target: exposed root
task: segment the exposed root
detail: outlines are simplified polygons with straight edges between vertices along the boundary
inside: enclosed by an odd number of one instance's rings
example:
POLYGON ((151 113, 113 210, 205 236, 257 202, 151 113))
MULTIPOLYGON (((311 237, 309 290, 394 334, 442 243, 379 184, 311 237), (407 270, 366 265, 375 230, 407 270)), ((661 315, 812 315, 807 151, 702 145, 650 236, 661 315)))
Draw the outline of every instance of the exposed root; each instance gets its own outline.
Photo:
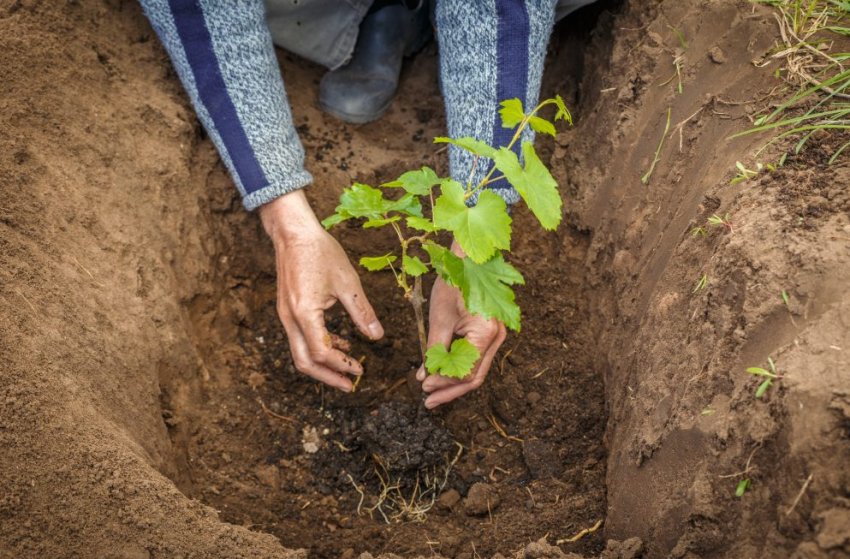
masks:
POLYGON ((603 520, 599 519, 593 526, 584 529, 580 531, 574 535, 568 538, 556 540, 556 545, 561 545, 565 543, 571 543, 575 542, 588 535, 595 532, 602 526, 603 520))
POLYGON ((417 473, 415 483, 408 496, 402 491, 402 477, 393 479, 380 456, 373 455, 374 465, 373 472, 379 482, 380 492, 376 497, 372 506, 364 506, 366 495, 364 489, 358 485, 350 474, 346 474, 353 486, 361 497, 357 507, 357 515, 367 513, 374 519, 376 511, 387 524, 405 522, 424 522, 427 514, 434 506, 437 499, 447 485, 451 471, 463 453, 463 446, 457 442, 458 451, 439 473, 435 469, 429 472, 417 473))
POLYGON ((524 440, 518 437, 508 435, 504 429, 498 422, 494 415, 490 414, 491 415, 486 416, 488 420, 500 436, 508 440, 520 443, 524 443, 524 440))

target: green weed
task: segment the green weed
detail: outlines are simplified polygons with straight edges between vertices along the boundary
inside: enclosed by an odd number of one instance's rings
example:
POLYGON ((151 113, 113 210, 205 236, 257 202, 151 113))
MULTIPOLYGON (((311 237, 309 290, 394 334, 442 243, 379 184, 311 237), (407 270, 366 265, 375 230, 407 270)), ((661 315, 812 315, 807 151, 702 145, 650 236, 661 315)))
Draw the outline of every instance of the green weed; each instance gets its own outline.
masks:
POLYGON ((763 397, 764 395, 775 381, 781 378, 778 374, 774 362, 771 357, 768 357, 769 370, 759 367, 750 367, 746 369, 746 372, 752 375, 765 378, 758 386, 755 393, 755 397, 759 399, 763 397))

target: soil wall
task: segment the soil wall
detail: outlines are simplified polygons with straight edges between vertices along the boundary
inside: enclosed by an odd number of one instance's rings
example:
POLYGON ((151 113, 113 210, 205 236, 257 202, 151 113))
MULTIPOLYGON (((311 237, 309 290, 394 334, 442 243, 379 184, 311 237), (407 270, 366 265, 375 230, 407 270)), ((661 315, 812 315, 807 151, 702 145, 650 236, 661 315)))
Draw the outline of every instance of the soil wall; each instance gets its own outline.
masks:
POLYGON ((160 407, 160 378, 176 373, 200 380, 203 375, 187 317, 188 291, 201 292, 215 271, 217 249, 208 216, 216 201, 205 180, 216 164, 209 142, 201 140, 197 124, 163 52, 135 2, 15 2, 0 2, 0 316, 0 557, 39 557, 290 557, 274 537, 220 522, 215 511, 182 495, 170 480, 179 470, 160 407))
POLYGON ((776 24, 770 11, 745 2, 660 2, 645 10, 636 3, 612 24, 614 40, 591 58, 601 71, 587 72, 583 86, 587 102, 579 125, 561 138, 553 159, 568 179, 576 225, 593 233, 586 263, 600 318, 599 352, 604 353, 609 417, 606 439, 609 451, 607 535, 617 538, 641 536, 651 557, 846 557, 850 522, 847 506, 850 454, 848 442, 848 296, 843 279, 848 270, 847 163, 825 166, 825 148, 840 144, 839 138, 820 138, 811 149, 790 158, 780 170, 734 185, 735 161, 772 163, 777 150, 752 157, 769 137, 728 138, 750 126, 754 115, 770 102, 767 95, 782 82, 771 75, 780 62, 766 59, 776 41, 776 24), (776 361, 781 378, 761 401, 753 396, 758 382, 745 372, 746 367, 767 367, 768 356, 776 361), (682 93, 676 92, 675 56, 682 56, 682 93), (652 164, 661 137, 660 159, 646 185, 640 181, 652 164), (748 478, 752 485, 742 499, 734 496, 738 481, 748 478), (711 215, 727 216, 731 226, 712 226, 706 222, 711 215))

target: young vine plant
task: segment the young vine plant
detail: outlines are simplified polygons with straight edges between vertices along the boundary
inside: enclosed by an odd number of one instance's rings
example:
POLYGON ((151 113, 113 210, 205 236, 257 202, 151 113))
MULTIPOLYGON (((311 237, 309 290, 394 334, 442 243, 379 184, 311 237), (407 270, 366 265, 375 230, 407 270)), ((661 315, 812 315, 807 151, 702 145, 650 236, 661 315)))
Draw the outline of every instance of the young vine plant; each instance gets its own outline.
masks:
POLYGON ((497 148, 471 137, 454 138, 438 137, 433 142, 454 145, 473 154, 473 169, 490 167, 485 176, 474 184, 471 178, 464 184, 450 178, 440 177, 429 167, 403 173, 398 179, 375 187, 360 183, 344 189, 334 213, 321 222, 326 229, 352 219, 362 220, 362 229, 392 227, 399 241, 398 251, 361 258, 359 263, 370 272, 390 269, 414 311, 422 356, 427 372, 455 378, 466 378, 480 357, 478 349, 464 337, 454 340, 449 349, 438 343, 427 349, 423 309, 422 278, 431 271, 448 284, 460 290, 469 313, 497 319, 514 331, 520 331, 521 315, 512 286, 524 284, 524 278, 518 270, 505 260, 504 253, 511 250, 512 220, 505 201, 486 186, 499 181, 506 181, 513 186, 544 229, 555 230, 562 219, 562 204, 557 183, 534 149, 532 142, 522 139, 523 131, 530 127, 533 131, 556 136, 555 122, 562 120, 572 125, 572 118, 561 96, 541 101, 531 112, 526 112, 519 98, 502 101, 499 112, 503 127, 515 130, 509 145, 497 148), (463 251, 462 257, 436 240, 442 231, 450 233, 463 251), (551 120, 539 115, 546 106, 556 110, 551 120), (387 198, 385 193, 400 189, 404 192, 387 198))

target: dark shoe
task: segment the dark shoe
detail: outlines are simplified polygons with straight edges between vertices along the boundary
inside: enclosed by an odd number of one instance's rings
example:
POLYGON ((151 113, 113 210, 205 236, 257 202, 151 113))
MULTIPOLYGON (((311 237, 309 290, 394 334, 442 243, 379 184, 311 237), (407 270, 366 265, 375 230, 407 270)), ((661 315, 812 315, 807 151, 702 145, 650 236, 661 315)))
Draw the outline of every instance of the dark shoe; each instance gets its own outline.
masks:
POLYGON ((367 15, 361 24, 357 44, 350 62, 345 66, 325 74, 320 82, 319 93, 319 104, 324 111, 346 122, 360 124, 376 120, 389 108, 396 91, 403 58, 413 54, 424 46, 430 36, 427 2, 422 2, 418 9, 412 10, 402 5, 387 6, 367 15))

